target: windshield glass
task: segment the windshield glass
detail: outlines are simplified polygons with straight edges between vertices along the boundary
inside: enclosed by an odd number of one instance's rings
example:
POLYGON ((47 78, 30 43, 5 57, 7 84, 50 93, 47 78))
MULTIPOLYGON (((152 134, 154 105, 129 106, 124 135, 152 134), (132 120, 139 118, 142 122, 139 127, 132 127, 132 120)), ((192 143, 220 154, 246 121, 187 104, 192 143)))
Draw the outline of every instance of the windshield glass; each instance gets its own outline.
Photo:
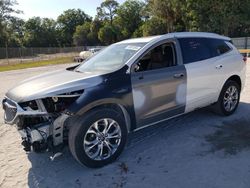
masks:
POLYGON ((147 43, 117 43, 119 44, 114 44, 100 51, 100 52, 93 56, 78 67, 76 69, 77 72, 104 72, 108 72, 107 73, 112 71, 117 70, 123 66, 126 62, 128 60, 139 50, 147 43))

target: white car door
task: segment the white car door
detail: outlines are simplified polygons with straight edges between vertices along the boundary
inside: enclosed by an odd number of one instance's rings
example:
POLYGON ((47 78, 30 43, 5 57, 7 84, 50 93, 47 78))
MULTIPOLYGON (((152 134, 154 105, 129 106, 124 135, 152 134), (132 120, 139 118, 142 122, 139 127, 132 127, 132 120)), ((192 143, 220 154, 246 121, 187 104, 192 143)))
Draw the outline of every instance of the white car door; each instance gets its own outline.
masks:
POLYGON ((197 108, 201 108, 217 101, 218 96, 221 89, 221 85, 223 85, 224 79, 221 79, 221 75, 223 70, 223 64, 221 63, 221 59, 218 52, 216 52, 215 47, 213 50, 211 41, 219 39, 197 38, 183 38, 179 40, 182 50, 183 60, 187 73, 187 90, 186 107, 185 112, 191 111, 197 108))

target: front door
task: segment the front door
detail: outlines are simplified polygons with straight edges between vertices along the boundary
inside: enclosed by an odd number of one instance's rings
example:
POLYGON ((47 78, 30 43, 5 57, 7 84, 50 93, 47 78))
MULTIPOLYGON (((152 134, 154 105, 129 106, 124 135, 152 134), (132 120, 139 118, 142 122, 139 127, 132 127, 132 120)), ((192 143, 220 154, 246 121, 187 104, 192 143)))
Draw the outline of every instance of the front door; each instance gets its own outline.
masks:
POLYGON ((142 56, 135 64, 132 68, 131 79, 132 81, 133 97, 135 111, 137 124, 137 128, 161 121, 180 114, 184 113, 185 109, 186 97, 186 73, 184 65, 178 64, 178 60, 177 57, 174 43, 167 42, 151 49, 142 56))

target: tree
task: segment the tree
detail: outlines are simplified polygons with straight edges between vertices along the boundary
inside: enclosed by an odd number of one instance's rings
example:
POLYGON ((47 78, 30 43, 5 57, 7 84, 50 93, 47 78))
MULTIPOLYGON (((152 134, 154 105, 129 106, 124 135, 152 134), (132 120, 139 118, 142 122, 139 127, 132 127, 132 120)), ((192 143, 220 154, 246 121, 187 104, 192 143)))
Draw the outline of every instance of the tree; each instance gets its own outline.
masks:
POLYGON ((41 47, 58 46, 57 37, 56 23, 53 19, 45 18, 35 17, 30 19, 25 23, 24 28, 25 26, 24 43, 25 46, 34 47, 41 47))
POLYGON ((215 32, 229 36, 233 37, 235 36, 246 35, 247 30, 243 29, 249 27, 250 19, 250 0, 237 0, 239 1, 231 0, 224 1, 214 0, 207 1, 205 0, 199 0, 192 4, 191 8, 194 13, 196 18, 199 31, 204 31, 215 32))
POLYGON ((113 27, 115 26, 111 26, 107 24, 105 25, 99 30, 98 37, 99 39, 103 44, 108 45, 117 41, 117 32, 118 34, 117 28, 113 27))
POLYGON ((8 46, 14 47, 18 47, 23 46, 24 30, 25 21, 19 18, 14 17, 12 18, 11 18, 6 27, 6 30, 8 34, 8 46))
POLYGON ((80 25, 76 27, 76 31, 73 36, 74 42, 75 45, 80 46, 87 46, 90 42, 89 38, 88 37, 89 33, 90 35, 90 31, 91 23, 90 22, 86 22, 82 25, 80 25))
POLYGON ((57 20, 58 25, 59 29, 61 45, 71 46, 73 43, 73 35, 78 25, 82 25, 86 22, 90 22, 91 21, 91 17, 83 12, 82 10, 78 9, 71 9, 64 11, 64 13, 59 16, 57 20))
POLYGON ((90 38, 94 45, 100 45, 100 40, 98 38, 98 33, 101 28, 102 26, 103 28, 103 22, 97 18, 96 18, 92 21, 90 30, 91 32, 89 35, 90 38))
POLYGON ((119 6, 118 2, 114 0, 104 0, 106 1, 102 2, 100 7, 97 7, 97 17, 102 20, 108 20, 108 22, 109 20, 111 27, 113 23, 113 19, 116 14, 118 6, 119 6))
POLYGON ((182 11, 181 11, 186 5, 185 1, 173 0, 164 1, 160 0, 148 0, 148 8, 151 15, 152 16, 158 17, 160 19, 164 20, 165 24, 166 32, 181 31, 185 30, 186 27, 183 21, 183 18, 182 11))
MULTIPOLYGON (((128 38, 132 37, 134 32, 141 26, 143 22, 142 17, 142 11, 145 5, 142 1, 134 0, 126 0, 117 10, 117 16, 115 21, 121 30, 121 32, 123 36, 123 38, 128 38)), ((139 34, 135 34, 136 36, 139 34)))
POLYGON ((73 36, 74 42, 75 45, 80 46, 94 45, 98 45, 100 44, 100 40, 98 38, 98 33, 101 27, 103 26, 101 21, 96 18, 91 22, 85 22, 83 25, 77 26, 76 31, 73 36))
POLYGON ((16 10, 12 7, 15 5, 17 5, 17 1, 15 0, 1 0, 0 3, 0 22, 8 20, 14 17, 11 15, 14 13, 18 14, 22 12, 20 10, 16 10))
POLYGON ((148 36, 164 34, 166 33, 166 21, 157 17, 153 16, 153 17, 146 21, 145 22, 141 28, 143 35, 144 36, 148 36))
POLYGON ((9 41, 10 37, 10 35, 9 31, 7 27, 8 27, 8 23, 10 20, 16 18, 11 14, 15 13, 18 14, 22 12, 18 10, 16 10, 12 7, 18 3, 14 0, 0 0, 0 46, 8 46, 9 41))

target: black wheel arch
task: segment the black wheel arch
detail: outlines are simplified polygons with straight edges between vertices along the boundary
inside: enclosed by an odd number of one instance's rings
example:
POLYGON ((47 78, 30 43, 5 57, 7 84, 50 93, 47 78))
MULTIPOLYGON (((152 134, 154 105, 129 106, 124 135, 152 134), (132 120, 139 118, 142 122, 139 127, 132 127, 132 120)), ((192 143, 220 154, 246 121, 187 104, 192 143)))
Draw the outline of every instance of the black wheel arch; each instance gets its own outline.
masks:
POLYGON ((114 109, 120 113, 121 113, 126 123, 127 128, 128 132, 130 132, 136 128, 132 125, 135 125, 135 117, 133 110, 129 109, 129 107, 127 107, 118 100, 116 99, 103 99, 101 100, 95 101, 91 103, 90 103, 82 108, 76 113, 73 115, 78 116, 82 116, 85 114, 98 109, 103 108, 107 108, 114 109))
POLYGON ((242 86, 242 82, 240 76, 236 75, 233 75, 229 77, 226 81, 223 86, 223 88, 225 84, 229 81, 234 81, 239 85, 240 89, 241 92, 242 86))

